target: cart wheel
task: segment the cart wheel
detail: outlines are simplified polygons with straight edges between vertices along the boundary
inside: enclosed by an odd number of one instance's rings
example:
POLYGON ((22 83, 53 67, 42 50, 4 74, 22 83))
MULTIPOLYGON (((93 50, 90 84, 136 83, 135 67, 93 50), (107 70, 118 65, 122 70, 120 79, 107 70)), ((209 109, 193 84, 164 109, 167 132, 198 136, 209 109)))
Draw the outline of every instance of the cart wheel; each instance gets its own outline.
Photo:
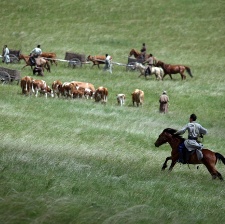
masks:
POLYGON ((126 71, 135 71, 136 70, 135 65, 136 62, 132 62, 128 63, 126 67, 126 71))
POLYGON ((7 72, 3 71, 0 71, 0 80, 2 84, 3 85, 9 83, 11 81, 11 77, 10 76, 7 72))
POLYGON ((10 63, 17 64, 15 63, 19 63, 19 61, 18 57, 12 54, 9 54, 10 59, 10 63))
POLYGON ((74 58, 70 60, 68 64, 68 66, 74 68, 81 67, 82 65, 81 61, 77 58, 74 58))

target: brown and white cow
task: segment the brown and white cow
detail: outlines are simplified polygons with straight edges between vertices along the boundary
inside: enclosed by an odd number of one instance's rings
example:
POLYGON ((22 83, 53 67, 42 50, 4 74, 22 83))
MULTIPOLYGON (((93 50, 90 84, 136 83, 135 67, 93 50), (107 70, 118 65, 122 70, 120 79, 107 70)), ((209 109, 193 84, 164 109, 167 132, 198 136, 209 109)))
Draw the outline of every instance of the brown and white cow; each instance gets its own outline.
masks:
POLYGON ((87 61, 92 61, 93 63, 92 67, 96 65, 99 67, 97 68, 101 68, 98 66, 101 64, 105 64, 105 62, 106 56, 104 55, 99 55, 93 56, 89 55, 87 58, 87 61))
POLYGON ((133 105, 134 106, 136 102, 137 107, 139 107, 139 105, 143 105, 144 99, 144 92, 142 90, 136 89, 135 90, 131 95, 132 95, 132 99, 133 105))
POLYGON ((22 78, 20 82, 20 85, 22 90, 22 94, 29 95, 27 94, 31 94, 31 86, 33 78, 29 76, 26 76, 22 78))
POLYGON ((38 94, 38 93, 43 94, 45 94, 46 99, 47 97, 48 96, 46 95, 51 94, 52 98, 53 97, 53 93, 50 87, 48 86, 47 85, 45 81, 43 80, 33 80, 32 83, 32 91, 35 95, 37 98, 38 94))
POLYGON ((85 82, 76 81, 72 81, 71 84, 73 84, 78 90, 81 89, 81 90, 84 89, 84 96, 88 99, 90 96, 91 100, 95 92, 95 88, 93 84, 85 82))
POLYGON ((118 104, 119 105, 121 106, 125 104, 125 97, 126 99, 125 94, 120 93, 122 94, 117 94, 116 97, 118 104))
POLYGON ((73 92, 75 88, 75 87, 72 83, 68 82, 64 82, 60 88, 59 89, 61 95, 66 97, 70 97, 73 98, 73 92))
POLYGON ((95 102, 97 102, 102 101, 100 102, 105 103, 107 102, 108 94, 108 89, 102 86, 98 88, 95 92, 94 96, 95 102))
POLYGON ((62 87, 62 82, 59 80, 57 80, 53 82, 52 85, 53 96, 56 97, 57 95, 59 99, 60 94, 60 90, 62 87))

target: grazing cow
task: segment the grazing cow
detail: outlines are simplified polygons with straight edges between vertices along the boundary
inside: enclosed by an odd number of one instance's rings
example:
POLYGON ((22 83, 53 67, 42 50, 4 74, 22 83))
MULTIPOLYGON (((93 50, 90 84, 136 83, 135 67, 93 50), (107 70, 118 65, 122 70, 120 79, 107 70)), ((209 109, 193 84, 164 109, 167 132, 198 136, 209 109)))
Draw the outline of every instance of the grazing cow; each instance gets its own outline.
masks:
POLYGON ((57 67, 56 54, 51 52, 52 53, 48 52, 43 52, 40 56, 50 61, 52 66, 53 62, 57 67))
POLYGON ((73 94, 75 87, 72 83, 68 82, 64 82, 62 86, 59 88, 60 94, 66 97, 71 97, 72 99, 73 95, 73 94))
POLYGON ((87 98, 89 98, 90 95, 91 100, 95 92, 95 88, 93 84, 84 82, 76 81, 72 81, 71 84, 73 84, 76 88, 77 89, 84 89, 84 96, 87 98))
POLYGON ((48 96, 46 95, 51 94, 52 98, 53 97, 53 93, 50 87, 48 86, 47 85, 45 81, 43 80, 33 80, 32 83, 32 91, 35 95, 37 98, 39 91, 41 95, 42 94, 45 94, 46 99, 47 97, 48 96))
POLYGON ((125 94, 117 94, 116 96, 118 104, 119 105, 121 106, 125 104, 125 94))
POLYGON ((106 56, 104 55, 99 55, 93 56, 90 55, 87 57, 87 61, 92 61, 93 63, 92 67, 96 65, 98 66, 99 69, 101 67, 98 65, 102 64, 106 64, 105 63, 106 56))
POLYGON ((78 89, 74 88, 72 92, 72 93, 73 98, 83 98, 84 96, 84 91, 86 91, 82 88, 80 88, 78 89))
POLYGON ((53 82, 52 85, 53 96, 56 97, 57 95, 59 99, 60 94, 60 90, 62 87, 62 82, 59 80, 57 80, 53 82))
POLYGON ((138 105, 143 105, 144 99, 144 92, 142 90, 136 89, 135 90, 131 95, 132 95, 132 99, 133 105, 134 106, 135 102, 138 108, 140 106, 138 105))
POLYGON ((21 90, 22 88, 22 94, 28 95, 29 94, 30 94, 31 89, 31 85, 33 78, 30 77, 30 76, 26 76, 22 78, 20 82, 21 90))
POLYGON ((100 87, 96 90, 94 95, 95 101, 96 102, 102 101, 100 102, 105 103, 107 102, 108 94, 108 89, 104 87, 100 86, 102 87, 100 87))

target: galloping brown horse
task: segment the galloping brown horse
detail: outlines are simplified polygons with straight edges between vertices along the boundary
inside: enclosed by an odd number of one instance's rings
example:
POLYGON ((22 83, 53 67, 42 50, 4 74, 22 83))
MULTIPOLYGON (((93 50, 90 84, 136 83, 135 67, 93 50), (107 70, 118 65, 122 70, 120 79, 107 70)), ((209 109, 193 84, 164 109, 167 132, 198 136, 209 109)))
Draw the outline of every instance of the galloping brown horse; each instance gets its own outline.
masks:
MULTIPOLYGON (((130 56, 128 57, 134 56, 136 59, 141 58, 142 55, 140 54, 142 53, 134 49, 131 49, 131 50, 128 56, 130 56)), ((145 54, 145 60, 151 56, 149 54, 145 54)))
POLYGON ((180 65, 175 65, 165 64, 165 63, 161 61, 157 61, 156 65, 154 66, 161 67, 163 69, 165 74, 164 74, 163 78, 168 74, 170 76, 171 80, 172 78, 171 74, 175 74, 180 73, 181 77, 182 80, 186 79, 186 75, 185 74, 184 75, 185 69, 192 78, 193 76, 191 72, 191 70, 188 66, 180 65))
POLYGON ((43 57, 43 58, 48 60, 48 62, 49 60, 52 66, 53 64, 54 63, 57 67, 56 54, 57 53, 49 52, 44 52, 39 56, 43 57))
MULTIPOLYGON (((163 165, 162 170, 164 170, 167 166, 167 162, 168 160, 172 160, 169 170, 172 171, 173 168, 177 162, 179 158, 179 154, 178 149, 179 145, 186 140, 180 136, 175 134, 177 130, 169 128, 167 128, 163 130, 163 131, 159 136, 155 143, 155 146, 158 147, 168 142, 170 145, 172 149, 170 157, 167 157, 163 165)), ((213 179, 216 179, 217 177, 221 180, 223 180, 223 176, 219 173, 215 167, 217 160, 221 160, 225 165, 225 160, 224 156, 219 153, 212 152, 211 150, 207 149, 202 149, 203 157, 203 158, 200 162, 197 157, 196 152, 189 156, 188 164, 204 164, 212 176, 213 179)))
MULTIPOLYGON (((39 57, 35 59, 37 66, 38 66, 42 67, 43 71, 45 67, 47 71, 50 72, 50 63, 46 60, 43 58, 39 57)), ((27 55, 20 54, 19 57, 20 61, 22 59, 24 60, 26 64, 22 69, 23 69, 27 66, 30 66, 32 70, 33 68, 33 66, 30 61, 30 56, 25 56, 27 55)))

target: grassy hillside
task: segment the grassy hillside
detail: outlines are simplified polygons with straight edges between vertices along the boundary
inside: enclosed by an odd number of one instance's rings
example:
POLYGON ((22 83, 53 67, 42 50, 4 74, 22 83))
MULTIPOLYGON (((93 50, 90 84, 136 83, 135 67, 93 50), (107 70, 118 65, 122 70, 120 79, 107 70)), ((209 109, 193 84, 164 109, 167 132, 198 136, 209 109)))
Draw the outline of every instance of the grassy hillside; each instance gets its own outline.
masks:
MULTIPOLYGON (((166 63, 177 64, 184 64, 190 67, 194 76, 182 81, 179 74, 173 75, 173 81, 167 75, 161 83, 150 77, 147 81, 142 77, 138 78, 139 72, 127 72, 125 66, 114 65, 112 75, 88 64, 76 69, 68 68, 66 62, 59 62, 57 67, 53 65, 51 73, 45 73, 44 80, 50 85, 54 80, 69 81, 75 80, 90 82, 97 87, 103 85, 109 89, 109 99, 105 106, 89 100, 81 99, 77 100, 22 96, 20 87, 15 84, 0 86, 0 135, 1 139, 0 152, 0 223, 154 223, 221 223, 225 222, 224 211, 224 182, 212 181, 207 169, 202 164, 198 170, 195 166, 182 166, 177 164, 171 173, 161 171, 161 166, 171 150, 168 144, 155 149, 154 143, 163 129, 169 127, 178 129, 187 123, 190 113, 197 113, 198 121, 210 131, 203 142, 206 147, 225 155, 224 141, 225 125, 225 84, 223 71, 225 55, 224 46, 225 39, 224 22, 225 4, 221 1, 194 1, 188 0, 160 1, 102 1, 98 0, 86 1, 57 0, 53 1, 3 0, 0 3, 2 21, 1 30, 1 45, 7 44, 12 49, 21 49, 22 53, 28 54, 37 44, 41 44, 43 52, 56 52, 58 59, 64 59, 66 51, 95 55, 109 53, 115 62, 127 64, 128 54, 131 48, 140 49, 143 42, 147 44, 147 51, 166 63), (169 114, 164 115, 158 113, 159 104, 158 99, 163 90, 167 91, 170 98, 169 114), (146 93, 143 107, 137 108, 132 106, 131 93, 136 87, 141 89, 146 93), (127 94, 126 104, 122 107, 118 106, 115 97, 118 92, 127 94)), ((21 70, 21 76, 32 75, 30 68, 22 69, 24 62, 0 66, 21 70)), ((225 168, 223 164, 217 164, 218 169, 225 178, 225 168)))

